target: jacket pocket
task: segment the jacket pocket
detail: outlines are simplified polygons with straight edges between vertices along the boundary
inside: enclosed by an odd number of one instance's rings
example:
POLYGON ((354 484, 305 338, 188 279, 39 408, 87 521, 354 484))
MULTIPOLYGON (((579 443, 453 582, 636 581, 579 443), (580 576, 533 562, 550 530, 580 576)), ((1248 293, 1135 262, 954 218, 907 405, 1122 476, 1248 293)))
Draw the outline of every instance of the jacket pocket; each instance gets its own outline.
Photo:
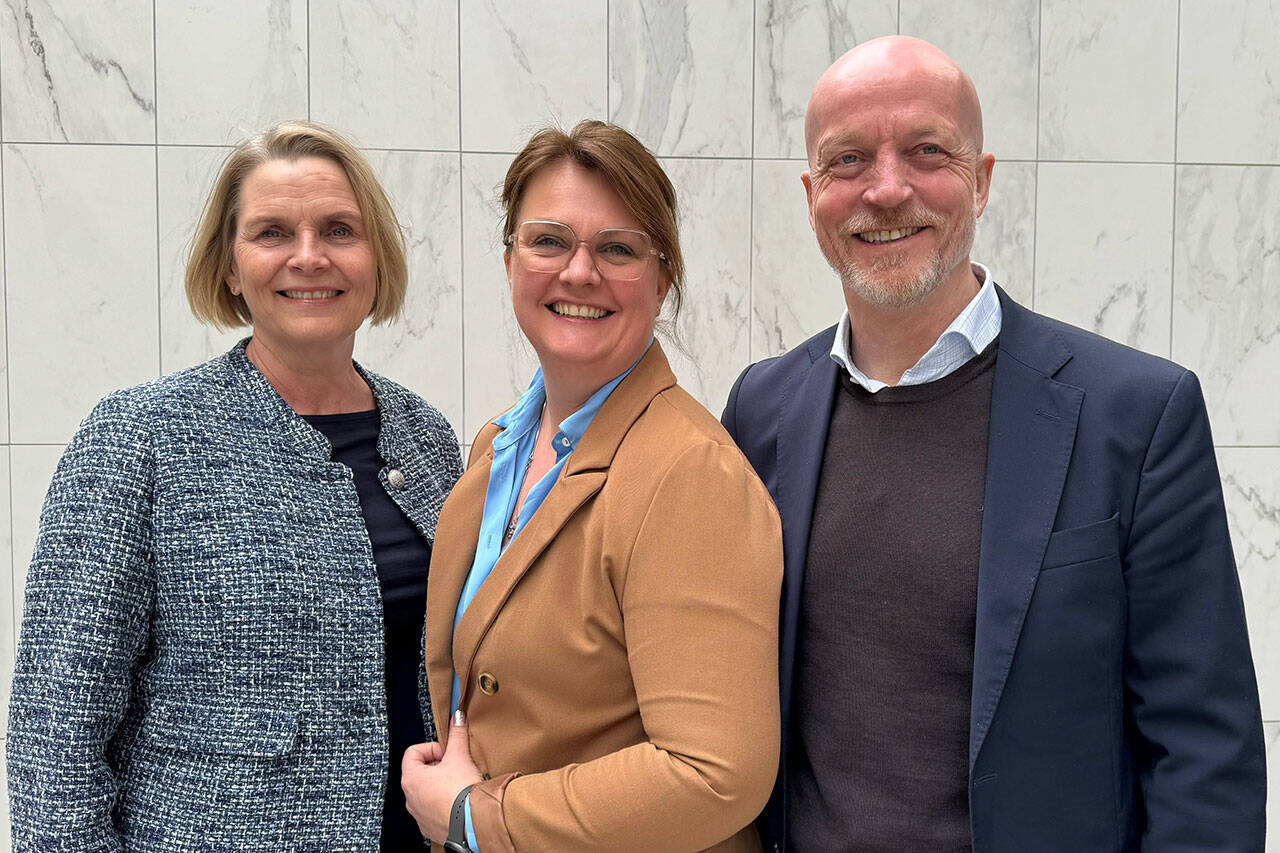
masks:
POLYGON ((157 703, 152 705, 141 726, 140 738, 155 746, 181 752, 263 758, 276 758, 289 754, 298 740, 298 711, 279 708, 214 708, 164 703, 157 703))
POLYGON ((1101 521, 1053 532, 1050 537, 1042 564, 1041 571, 1072 565, 1109 557, 1117 557, 1119 550, 1119 512, 1101 521))

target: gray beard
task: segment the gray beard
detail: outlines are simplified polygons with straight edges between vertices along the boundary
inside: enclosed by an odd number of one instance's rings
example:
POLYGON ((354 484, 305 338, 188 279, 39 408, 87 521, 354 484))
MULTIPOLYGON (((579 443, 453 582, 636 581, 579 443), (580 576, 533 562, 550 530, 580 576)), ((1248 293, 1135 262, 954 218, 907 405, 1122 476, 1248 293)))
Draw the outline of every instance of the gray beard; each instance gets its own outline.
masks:
MULTIPOLYGON (((945 258, 941 253, 935 254, 924 268, 910 278, 899 278, 900 259, 888 258, 883 262, 866 267, 859 266, 850 261, 839 262, 829 257, 828 262, 840 277, 843 286, 868 304, 891 308, 905 308, 918 304, 938 288, 955 268, 967 260, 971 251, 976 229, 976 216, 969 219, 954 252, 945 258)), ((859 239, 850 232, 848 239, 859 239)))

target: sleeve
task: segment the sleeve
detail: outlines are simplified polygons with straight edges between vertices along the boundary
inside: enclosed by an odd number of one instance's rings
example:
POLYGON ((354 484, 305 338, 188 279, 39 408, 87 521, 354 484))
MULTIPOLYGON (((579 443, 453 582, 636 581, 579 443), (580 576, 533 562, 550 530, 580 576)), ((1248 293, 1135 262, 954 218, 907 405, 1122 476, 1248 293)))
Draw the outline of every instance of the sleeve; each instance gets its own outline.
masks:
POLYGON ((782 570, 780 519, 763 487, 735 447, 707 442, 689 448, 663 476, 638 531, 620 596, 629 664, 648 740, 590 761, 543 773, 495 778, 472 788, 471 804, 478 841, 486 851, 537 850, 702 850, 749 826, 768 798, 776 776, 780 736, 777 685, 778 596, 782 570))
POLYGON ((13 849, 17 851, 121 851, 112 816, 119 784, 104 755, 128 705, 133 674, 147 649, 155 589, 152 554, 151 519, 154 462, 144 418, 130 416, 127 403, 116 397, 100 402, 64 452, 47 493, 26 585, 24 614, 13 680, 6 747, 13 849))
POLYGON ((1176 383, 1153 434, 1141 472, 1124 566, 1129 606, 1125 667, 1126 697, 1136 732, 1141 784, 1147 819, 1142 848, 1156 850, 1261 850, 1264 844, 1266 770, 1259 700, 1221 488, 1204 404, 1196 377, 1188 372, 1176 383))

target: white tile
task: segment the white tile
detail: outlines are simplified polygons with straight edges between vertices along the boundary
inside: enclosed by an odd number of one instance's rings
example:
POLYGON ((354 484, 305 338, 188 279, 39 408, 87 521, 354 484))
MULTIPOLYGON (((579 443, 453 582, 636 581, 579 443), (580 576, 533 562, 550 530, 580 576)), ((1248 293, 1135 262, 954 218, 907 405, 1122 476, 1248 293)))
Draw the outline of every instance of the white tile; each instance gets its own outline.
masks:
POLYGON ((607 112, 607 3, 602 0, 560 0, 521 4, 489 0, 462 3, 460 23, 461 39, 462 145, 465 151, 517 152, 535 128, 551 122, 568 128, 583 118, 605 119, 607 112))
POLYGON ((629 129, 659 155, 712 155, 745 157, 751 154, 752 57, 745 47, 752 39, 752 4, 728 0, 613 0, 609 5, 610 120, 629 129))
POLYGON ((1002 162, 997 159, 993 173, 988 205, 978 221, 971 258, 986 265, 991 271, 995 281, 1016 300, 1032 308, 1034 267, 1036 192, 1036 163, 1002 162))
POLYGON ((1224 4, 1189 2, 1181 3, 1179 73, 1178 158, 1185 162, 1280 163, 1280 26, 1280 4, 1272 0, 1237 0, 1224 4))
POLYGON ((12 527, 11 540, 13 607, 12 612, 15 625, 20 624, 27 573, 37 535, 41 510, 54 471, 63 451, 63 446, 24 445, 9 447, 10 465, 8 482, 10 486, 12 527))
POLYGON ((409 271, 409 284, 403 316, 395 323, 365 328, 357 335, 356 358, 363 364, 413 390, 442 411, 458 431, 462 426, 462 240, 460 170, 459 155, 415 152, 369 152, 370 160, 388 193, 405 232, 409 271))
POLYGON ((676 189, 680 210, 680 240, 686 268, 686 294, 677 326, 679 347, 662 342, 680 385, 719 416, 734 380, 750 360, 749 344, 750 250, 750 163, 742 160, 668 159, 662 163, 676 189))
POLYGON ((754 128, 754 157, 805 157, 803 119, 810 93, 818 78, 835 59, 857 44, 881 36, 897 33, 899 0, 836 0, 824 3, 814 3, 807 0, 757 0, 755 29, 754 128))
POLYGON ((1035 310, 1160 356, 1168 357, 1172 262, 1173 166, 1147 165, 1041 164, 1037 175, 1035 310))
POLYGON ((103 0, 93 3, 58 3, 51 0, 3 0, 4 26, 0 29, 0 89, 6 141, 154 142, 155 100, 151 0, 103 0))
POLYGON ((414 149, 456 149, 459 143, 458 52, 458 5, 454 3, 423 3, 412 0, 318 0, 309 4, 311 117, 351 133, 363 146, 414 149))
POLYGON ((1218 448, 1217 452, 1235 557, 1245 604, 1254 664, 1257 675, 1264 719, 1280 720, 1280 448, 1218 448))
POLYGON ((197 222, 221 164, 230 149, 209 147, 161 147, 157 151, 159 261, 160 341, 161 372, 168 373, 206 361, 226 351, 249 331, 243 328, 221 332, 194 320, 186 296, 184 278, 190 244, 197 222))
MULTIPOLYGON (((9 829, 10 823, 8 796, 0 797, 0 826, 5 828, 0 830, 0 853, 9 853, 12 849, 9 829)), ((0 778, 7 778, 3 741, 0 739, 0 778)), ((8 673, 6 679, 6 686, 8 682, 8 673)))
POLYGON ((1198 372, 1204 387, 1217 444, 1280 445, 1280 403, 1274 393, 1280 362, 1280 313, 1277 309, 1277 284, 1280 280, 1280 167, 1178 166, 1174 283, 1173 358, 1198 372))
POLYGON ((983 107, 985 137, 984 150, 994 153, 997 158, 1034 159, 1036 155, 1039 53, 1039 0, 964 0, 942 3, 931 0, 903 0, 901 4, 900 33, 926 39, 945 51, 973 80, 983 107))
POLYGON ((805 192, 799 176, 807 167, 803 160, 753 162, 752 283, 750 360, 755 361, 787 351, 819 331, 838 322, 844 307, 842 288, 838 277, 823 257, 809 223, 805 192))
MULTIPOLYGON (((9 411, 8 388, 9 383, 8 370, 8 349, 6 329, 6 289, 2 274, 5 267, 2 204, 0 204, 0 444, 7 443, 9 439, 9 411)), ((3 186, 3 157, 0 155, 0 186, 3 186)))
MULTIPOLYGON (((0 445, 0 731, 7 731, 7 714, 17 635, 16 626, 19 616, 14 607, 14 597, 10 496, 10 450, 8 446, 0 445)), ((7 820, 0 823, 0 836, 7 837, 7 820)), ((7 802, 7 796, 0 799, 7 802)))
POLYGON ((1174 141, 1178 0, 1134 0, 1120 4, 1107 0, 1061 0, 1043 5, 1041 62, 1039 158, 1048 159, 1142 161, 1171 161, 1174 141))
POLYGON ((109 391, 155 377, 158 371, 155 153, 151 148, 61 145, 5 145, 4 158, 11 441, 29 443, 66 442, 97 399, 109 391))
POLYGON ((157 38, 156 50, 158 142, 211 145, 230 145, 275 121, 308 116, 306 0, 274 0, 271 4, 241 0, 189 0, 155 3, 157 38))
POLYGON ((1266 849, 1272 851, 1280 850, 1280 721, 1269 721, 1264 723, 1264 736, 1266 744, 1268 772, 1267 835, 1266 849))
POLYGON ((502 214, 498 199, 501 183, 512 158, 508 155, 466 154, 462 156, 462 204, 464 288, 463 295, 464 327, 463 345, 464 381, 464 423, 459 438, 468 444, 483 424, 513 404, 527 386, 538 366, 535 354, 518 327, 512 310, 502 257, 502 214))

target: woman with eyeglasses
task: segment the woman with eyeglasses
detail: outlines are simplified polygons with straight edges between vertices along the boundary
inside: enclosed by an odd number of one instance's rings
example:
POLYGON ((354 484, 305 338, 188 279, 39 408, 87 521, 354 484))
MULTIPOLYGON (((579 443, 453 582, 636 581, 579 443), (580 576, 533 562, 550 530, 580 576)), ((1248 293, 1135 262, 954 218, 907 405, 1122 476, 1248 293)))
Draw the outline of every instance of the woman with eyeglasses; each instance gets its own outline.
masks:
POLYGON ((424 834, 451 851, 572 850, 759 850, 753 823, 773 785, 778 759, 777 620, 782 561, 779 517, 759 480, 716 419, 677 384, 653 329, 667 298, 678 308, 684 283, 673 187, 655 158, 629 133, 611 124, 585 120, 568 133, 543 129, 518 153, 503 182, 505 263, 515 317, 541 363, 524 395, 476 435, 467 470, 442 509, 429 579, 427 607, 427 672, 434 713, 453 724, 434 742, 407 751, 402 776, 409 808, 424 834))

